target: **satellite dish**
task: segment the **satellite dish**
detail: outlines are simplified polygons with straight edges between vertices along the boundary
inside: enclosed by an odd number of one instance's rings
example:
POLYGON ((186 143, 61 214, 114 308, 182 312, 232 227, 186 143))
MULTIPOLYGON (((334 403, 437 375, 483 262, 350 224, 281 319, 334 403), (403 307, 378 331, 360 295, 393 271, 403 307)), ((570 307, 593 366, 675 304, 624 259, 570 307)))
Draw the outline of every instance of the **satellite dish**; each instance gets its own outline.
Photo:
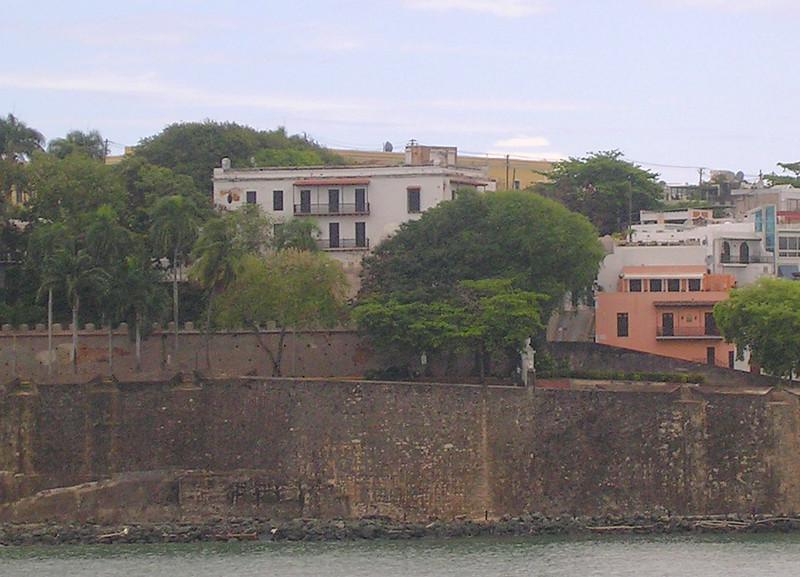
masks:
POLYGON ((393 146, 391 142, 390 141, 386 141, 383 146, 383 151, 386 152, 392 152, 393 150, 393 146))

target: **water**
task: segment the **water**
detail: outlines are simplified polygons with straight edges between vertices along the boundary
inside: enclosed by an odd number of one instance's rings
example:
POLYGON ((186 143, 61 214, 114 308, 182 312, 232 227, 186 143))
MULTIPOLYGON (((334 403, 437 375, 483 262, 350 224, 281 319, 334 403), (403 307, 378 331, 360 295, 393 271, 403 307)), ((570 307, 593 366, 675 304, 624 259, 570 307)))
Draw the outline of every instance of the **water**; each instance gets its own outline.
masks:
POLYGON ((296 543, 76 546, 0 548, 0 575, 19 577, 82 577, 86 576, 131 577, 256 577, 270 576, 293 577, 485 577, 589 577, 593 576, 680 577, 800 576, 800 535, 786 535, 646 537, 587 539, 566 538, 429 540, 396 542, 384 541, 340 543, 296 543))

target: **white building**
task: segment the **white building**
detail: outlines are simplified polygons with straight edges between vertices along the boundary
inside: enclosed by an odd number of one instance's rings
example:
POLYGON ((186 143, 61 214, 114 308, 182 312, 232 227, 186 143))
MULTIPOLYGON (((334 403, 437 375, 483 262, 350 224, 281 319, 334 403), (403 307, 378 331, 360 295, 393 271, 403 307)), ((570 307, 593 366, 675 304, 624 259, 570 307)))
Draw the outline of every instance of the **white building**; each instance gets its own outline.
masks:
POLYGON ((459 189, 469 188, 480 191, 491 190, 495 187, 486 177, 486 170, 457 167, 455 149, 412 146, 407 149, 407 164, 400 166, 342 166, 279 168, 232 168, 225 158, 221 168, 214 168, 213 189, 215 207, 235 209, 247 203, 256 203, 279 224, 294 218, 314 218, 321 230, 320 247, 342 262, 351 281, 356 281, 362 257, 407 220, 418 218, 422 212, 445 200, 453 199, 459 189))

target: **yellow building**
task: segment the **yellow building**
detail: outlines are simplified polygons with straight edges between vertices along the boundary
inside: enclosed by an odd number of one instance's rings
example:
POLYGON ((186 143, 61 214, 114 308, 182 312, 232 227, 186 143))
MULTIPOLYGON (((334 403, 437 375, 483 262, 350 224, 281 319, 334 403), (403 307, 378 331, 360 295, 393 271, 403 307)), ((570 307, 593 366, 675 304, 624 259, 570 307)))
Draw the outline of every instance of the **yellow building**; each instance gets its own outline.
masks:
MULTIPOLYGON (((410 149, 418 149, 423 155, 426 151, 446 151, 451 158, 455 158, 455 164, 467 168, 481 168, 487 170, 488 178, 496 183, 496 190, 513 189, 523 189, 547 179, 541 173, 550 171, 553 163, 543 160, 529 160, 509 157, 477 156, 457 155, 455 147, 446 147, 411 145, 410 149)), ((332 152, 342 156, 347 164, 366 165, 400 165, 406 163, 406 152, 385 152, 333 149, 332 152)))

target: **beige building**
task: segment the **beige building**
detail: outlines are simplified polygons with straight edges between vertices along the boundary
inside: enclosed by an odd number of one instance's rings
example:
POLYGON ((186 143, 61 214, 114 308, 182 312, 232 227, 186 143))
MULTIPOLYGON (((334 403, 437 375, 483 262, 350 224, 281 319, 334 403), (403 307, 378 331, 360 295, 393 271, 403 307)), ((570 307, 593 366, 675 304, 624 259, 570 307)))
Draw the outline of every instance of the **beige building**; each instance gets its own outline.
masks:
POLYGON ((214 169, 213 182, 214 205, 224 209, 236 209, 245 204, 257 204, 279 224, 297 218, 314 218, 321 231, 318 241, 320 248, 342 262, 352 284, 356 286, 363 256, 406 221, 419 218, 422 212, 452 198, 463 188, 483 191, 495 189, 484 170, 453 165, 457 154, 454 148, 409 150, 406 164, 305 167, 232 168, 226 158, 221 167, 214 169))
MULTIPOLYGON (((459 167, 483 170, 489 179, 494 182, 497 190, 524 189, 548 179, 541 173, 549 172, 552 168, 552 163, 544 160, 528 160, 508 157, 458 155, 455 147, 411 145, 408 149, 417 150, 420 159, 426 155, 425 150, 432 151, 453 151, 453 163, 459 167)), ((406 152, 384 152, 335 149, 331 151, 343 157, 348 164, 361 165, 400 165, 406 163, 406 152)))

